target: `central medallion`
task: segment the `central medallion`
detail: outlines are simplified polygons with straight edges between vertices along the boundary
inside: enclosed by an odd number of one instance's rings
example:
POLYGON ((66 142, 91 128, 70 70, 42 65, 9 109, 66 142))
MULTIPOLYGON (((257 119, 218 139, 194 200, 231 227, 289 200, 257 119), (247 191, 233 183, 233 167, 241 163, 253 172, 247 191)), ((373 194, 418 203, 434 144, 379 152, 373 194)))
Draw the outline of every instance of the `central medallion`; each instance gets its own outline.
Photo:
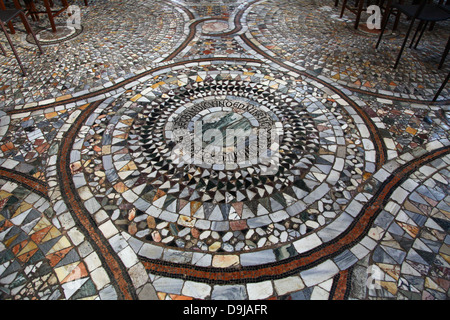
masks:
MULTIPOLYGON (((111 186, 109 198, 120 197, 122 210, 134 210, 141 216, 150 216, 160 221, 175 223, 181 226, 201 230, 225 231, 268 226, 274 221, 287 219, 304 205, 300 200, 319 184, 306 185, 305 179, 309 179, 321 144, 329 143, 320 138, 320 131, 329 120, 325 115, 326 111, 321 104, 305 104, 265 86, 255 87, 253 83, 241 83, 222 80, 196 83, 188 87, 182 86, 167 90, 162 95, 127 102, 117 110, 105 129, 102 161, 108 182, 111 186)), ((146 233, 145 227, 138 223, 139 235, 146 233)), ((325 155, 330 158, 328 162, 321 161, 320 165, 331 164, 333 155, 325 155)), ((146 88, 138 97, 146 95, 153 88, 146 88)))
POLYGON ((234 170, 259 164, 261 169, 268 174, 277 170, 274 166, 279 162, 279 143, 283 133, 282 125, 277 116, 270 110, 251 101, 243 98, 230 100, 213 98, 206 101, 195 101, 177 109, 169 119, 165 127, 165 136, 174 146, 171 160, 178 164, 183 163, 216 170, 234 170))

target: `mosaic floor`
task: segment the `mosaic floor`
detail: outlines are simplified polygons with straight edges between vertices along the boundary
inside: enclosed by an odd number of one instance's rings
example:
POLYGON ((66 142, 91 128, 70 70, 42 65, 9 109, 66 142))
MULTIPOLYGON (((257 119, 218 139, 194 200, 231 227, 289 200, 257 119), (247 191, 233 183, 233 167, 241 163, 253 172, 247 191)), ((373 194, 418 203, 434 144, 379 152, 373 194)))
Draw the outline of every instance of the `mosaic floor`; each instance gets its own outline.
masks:
POLYGON ((404 22, 384 38, 379 50, 373 49, 378 36, 353 29, 355 16, 347 11, 342 19, 332 0, 222 0, 218 1, 94 0, 87 6, 80 0, 81 28, 67 26, 67 15, 57 17, 58 33, 52 34, 46 18, 31 22, 46 52, 41 56, 19 22, 12 36, 29 76, 22 76, 12 54, 0 58, 0 300, 360 300, 381 299, 448 300, 450 296, 450 144, 449 137, 450 87, 445 88, 436 103, 431 101, 450 69, 449 60, 440 71, 437 67, 450 30, 450 24, 441 23, 426 35, 417 49, 406 49, 398 69, 391 69, 408 23, 404 22), (225 148, 218 134, 234 132, 232 143, 225 148), (199 131, 204 140, 196 140, 199 131))

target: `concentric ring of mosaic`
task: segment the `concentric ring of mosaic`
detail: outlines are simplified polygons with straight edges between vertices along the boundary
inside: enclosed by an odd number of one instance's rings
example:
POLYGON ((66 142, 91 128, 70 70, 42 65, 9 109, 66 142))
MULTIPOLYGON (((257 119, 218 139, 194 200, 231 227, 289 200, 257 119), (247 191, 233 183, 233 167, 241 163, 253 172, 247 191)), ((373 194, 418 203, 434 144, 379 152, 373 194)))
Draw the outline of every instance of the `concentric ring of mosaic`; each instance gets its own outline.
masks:
MULTIPOLYGON (((198 161, 197 165, 205 168, 209 168, 215 171, 232 170, 251 166, 256 164, 253 160, 257 161, 257 159, 249 159, 249 146, 245 146, 239 150, 237 146, 232 146, 228 148, 219 148, 221 157, 220 161, 214 161, 213 156, 205 150, 208 145, 203 141, 200 143, 195 143, 196 135, 203 138, 203 131, 200 136, 198 130, 206 131, 220 124, 215 120, 220 120, 221 132, 221 144, 226 146, 226 139, 227 131, 232 132, 239 133, 245 137, 257 136, 259 130, 265 130, 268 134, 273 128, 277 137, 282 137, 284 132, 282 124, 276 114, 266 107, 256 103, 251 100, 234 96, 226 96, 224 97, 211 97, 206 100, 202 98, 187 103, 183 106, 179 108, 171 115, 166 124, 164 134, 166 140, 178 143, 177 138, 180 138, 183 133, 189 134, 189 141, 192 148, 191 163, 194 157, 193 152, 198 149, 202 151, 202 161, 198 161), (239 153, 243 155, 241 161, 238 161, 239 153), (196 124, 200 123, 196 131, 196 124)), ((210 144, 217 147, 219 142, 210 144)), ((257 138, 254 143, 257 144, 257 138)))
MULTIPOLYGON (((336 184, 342 171, 348 169, 345 154, 352 148, 363 152, 359 171, 369 170, 374 165, 364 160, 364 151, 374 152, 359 134, 360 123, 349 133, 353 112, 343 115, 345 109, 351 111, 351 107, 339 108, 335 99, 312 87, 309 82, 290 79, 278 79, 272 75, 252 72, 228 72, 208 71, 191 82, 184 74, 164 78, 165 82, 156 79, 145 84, 128 97, 122 96, 113 103, 102 108, 91 121, 96 123, 88 134, 83 136, 85 142, 81 152, 93 153, 96 143, 91 141, 103 142, 98 160, 88 163, 81 161, 80 166, 88 169, 86 181, 101 180, 97 188, 89 187, 104 207, 118 227, 144 242, 150 241, 155 248, 163 247, 178 252, 177 248, 213 251, 235 252, 274 247, 277 255, 283 258, 296 253, 291 242, 310 234, 314 229, 321 229, 337 217, 322 209, 318 211, 316 206, 346 205, 334 202, 331 193, 342 191, 346 188, 336 184), (153 134, 164 140, 164 125, 173 112, 161 107, 161 99, 170 101, 179 89, 195 100, 199 95, 216 97, 220 95, 238 96, 239 91, 247 94, 246 98, 268 106, 270 101, 288 101, 303 106, 313 119, 314 127, 318 135, 319 150, 311 149, 306 155, 309 162, 303 175, 304 186, 292 185, 276 195, 269 194, 256 200, 217 203, 178 199, 167 202, 168 193, 149 193, 153 187, 149 187, 139 173, 139 163, 146 164, 144 157, 132 153, 141 147, 133 144, 129 140, 138 142, 140 138, 130 129, 139 117, 147 119, 158 113, 165 115, 165 119, 156 121, 161 131, 152 130, 153 134), (206 220, 205 204, 213 206, 206 220), (346 143, 349 138, 355 139, 358 145, 346 143), (142 114, 142 110, 151 110, 150 114, 142 114), (231 92, 227 86, 234 86, 236 90, 231 92), (255 235, 259 237, 258 244, 253 240, 255 235), (103 128, 96 133, 96 126, 103 128)), ((86 185, 78 188, 79 193, 86 192, 86 185)), ((179 108, 171 102, 172 110, 179 108)), ((346 189, 352 188, 349 182, 346 189)))

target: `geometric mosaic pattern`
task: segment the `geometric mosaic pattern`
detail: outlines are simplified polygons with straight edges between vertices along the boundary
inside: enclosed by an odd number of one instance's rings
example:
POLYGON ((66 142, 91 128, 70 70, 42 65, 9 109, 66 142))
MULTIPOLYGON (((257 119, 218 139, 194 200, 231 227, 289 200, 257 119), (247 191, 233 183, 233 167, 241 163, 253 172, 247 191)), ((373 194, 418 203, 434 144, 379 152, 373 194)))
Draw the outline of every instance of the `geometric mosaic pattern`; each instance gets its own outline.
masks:
POLYGON ((448 181, 449 177, 447 156, 414 173, 398 188, 392 196, 391 206, 378 217, 374 224, 380 232, 380 241, 366 261, 360 263, 359 269, 368 269, 367 262, 371 263, 370 270, 373 285, 365 289, 355 285, 352 294, 360 298, 389 298, 422 300, 446 300, 449 287, 447 272, 449 266, 448 243, 449 232, 448 215, 449 206, 448 199, 448 181))
POLYGON ((98 297, 98 291, 89 275, 86 266, 77 252, 74 245, 66 235, 62 234, 57 225, 52 224, 51 217, 53 212, 49 202, 39 196, 12 182, 2 180, 1 199, 1 213, 0 217, 2 246, 1 255, 1 299, 33 299, 52 300, 64 297, 68 299, 89 298, 94 298, 98 297))
MULTIPOLYGON (((352 139, 360 139, 359 153, 363 166, 345 165, 345 152, 351 152, 353 146, 346 147, 343 127, 357 126, 350 116, 336 110, 332 113, 328 109, 334 109, 332 101, 326 101, 328 108, 319 101, 320 96, 310 96, 283 85, 285 77, 277 82, 269 77, 247 72, 245 77, 242 72, 225 73, 204 73, 204 80, 197 76, 191 79, 180 76, 173 83, 182 84, 159 97, 151 84, 123 105, 113 104, 101 110, 97 119, 109 114, 114 122, 108 122, 108 117, 82 140, 87 141, 97 135, 96 143, 83 143, 80 153, 95 154, 93 148, 98 149, 98 161, 104 168, 94 165, 89 167, 85 181, 95 181, 97 176, 105 176, 102 184, 92 183, 78 187, 79 194, 84 199, 92 195, 102 204, 109 198, 108 212, 117 222, 127 220, 131 223, 121 226, 137 237, 178 247, 191 247, 209 251, 224 251, 229 252, 259 248, 288 243, 315 229, 330 223, 338 214, 332 214, 317 206, 336 209, 345 204, 345 200, 333 201, 334 194, 353 188, 349 174, 347 178, 343 170, 359 170, 352 178, 362 180, 375 170, 375 153, 373 145, 356 130, 352 139), (168 143, 173 142, 163 133, 175 111, 189 101, 196 101, 197 96, 209 97, 225 96, 229 99, 239 97, 263 104, 285 123, 283 136, 280 140, 280 149, 282 153, 277 172, 267 176, 257 165, 226 170, 186 165, 180 168, 171 162, 168 143), (96 192, 99 188, 107 191, 107 197, 96 192), (336 185, 341 176, 341 184, 331 189, 327 184, 336 185), (217 233, 228 233, 224 241, 217 233)), ((79 168, 85 167, 86 161, 73 161, 72 166, 79 168)), ((165 87, 158 78, 160 87, 165 87)), ((346 130, 349 137, 352 130, 346 130)))
POLYGON ((0 300, 113 300, 118 299, 193 300, 241 300, 448 299, 450 286, 449 116, 447 88, 436 103, 429 102, 448 71, 448 62, 441 71, 436 69, 449 25, 440 23, 432 34, 427 34, 417 50, 405 50, 398 70, 389 67, 399 49, 407 23, 401 21, 399 31, 387 34, 380 50, 372 50, 377 37, 354 29, 352 13, 340 18, 332 0, 322 3, 313 0, 127 1, 102 1, 80 5, 82 30, 64 29, 66 15, 56 18, 62 37, 48 34, 48 19, 31 22, 41 35, 46 53, 40 57, 19 26, 13 38, 30 76, 20 76, 12 55, 0 58, 4 71, 0 79, 0 300), (224 145, 219 137, 234 131, 233 143, 224 145))

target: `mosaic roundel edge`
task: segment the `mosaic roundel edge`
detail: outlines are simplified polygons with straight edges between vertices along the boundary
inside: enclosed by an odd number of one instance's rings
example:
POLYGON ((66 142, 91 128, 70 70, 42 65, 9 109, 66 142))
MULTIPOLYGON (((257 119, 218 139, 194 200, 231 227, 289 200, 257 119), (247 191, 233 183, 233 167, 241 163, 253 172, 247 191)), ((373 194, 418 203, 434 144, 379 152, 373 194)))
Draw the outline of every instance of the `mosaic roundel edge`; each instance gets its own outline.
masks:
MULTIPOLYGON (((263 69, 266 73, 243 71, 208 71, 191 78, 181 72, 165 77, 167 82, 154 80, 142 85, 133 96, 122 95, 112 103, 98 108, 92 129, 80 131, 81 159, 71 164, 77 191, 90 213, 103 208, 117 227, 158 250, 178 252, 190 258, 182 259, 182 263, 192 263, 192 253, 199 252, 221 257, 244 258, 245 254, 266 252, 268 257, 261 262, 275 262, 298 255, 302 250, 295 247, 300 240, 315 233, 320 235, 318 244, 329 240, 322 230, 335 220, 349 219, 343 209, 348 204, 335 196, 356 191, 351 179, 361 179, 375 170, 373 145, 360 135, 361 123, 355 124, 354 118, 332 99, 306 81, 301 82, 263 69), (193 166, 171 167, 165 155, 168 151, 164 131, 174 110, 206 101, 231 98, 263 106, 275 114, 283 125, 284 134, 279 146, 290 152, 293 160, 280 165, 285 169, 273 177, 261 178, 253 167, 244 167, 237 170, 219 171, 193 166), (238 190, 238 182, 252 186, 238 190), (295 154, 294 142, 299 143, 299 153, 295 154), (177 179, 164 180, 168 173, 177 179), (86 154, 90 160, 84 161, 82 154, 86 154), (293 138, 297 134, 305 139, 293 138)), ((241 259, 238 265, 254 264, 241 259)))

